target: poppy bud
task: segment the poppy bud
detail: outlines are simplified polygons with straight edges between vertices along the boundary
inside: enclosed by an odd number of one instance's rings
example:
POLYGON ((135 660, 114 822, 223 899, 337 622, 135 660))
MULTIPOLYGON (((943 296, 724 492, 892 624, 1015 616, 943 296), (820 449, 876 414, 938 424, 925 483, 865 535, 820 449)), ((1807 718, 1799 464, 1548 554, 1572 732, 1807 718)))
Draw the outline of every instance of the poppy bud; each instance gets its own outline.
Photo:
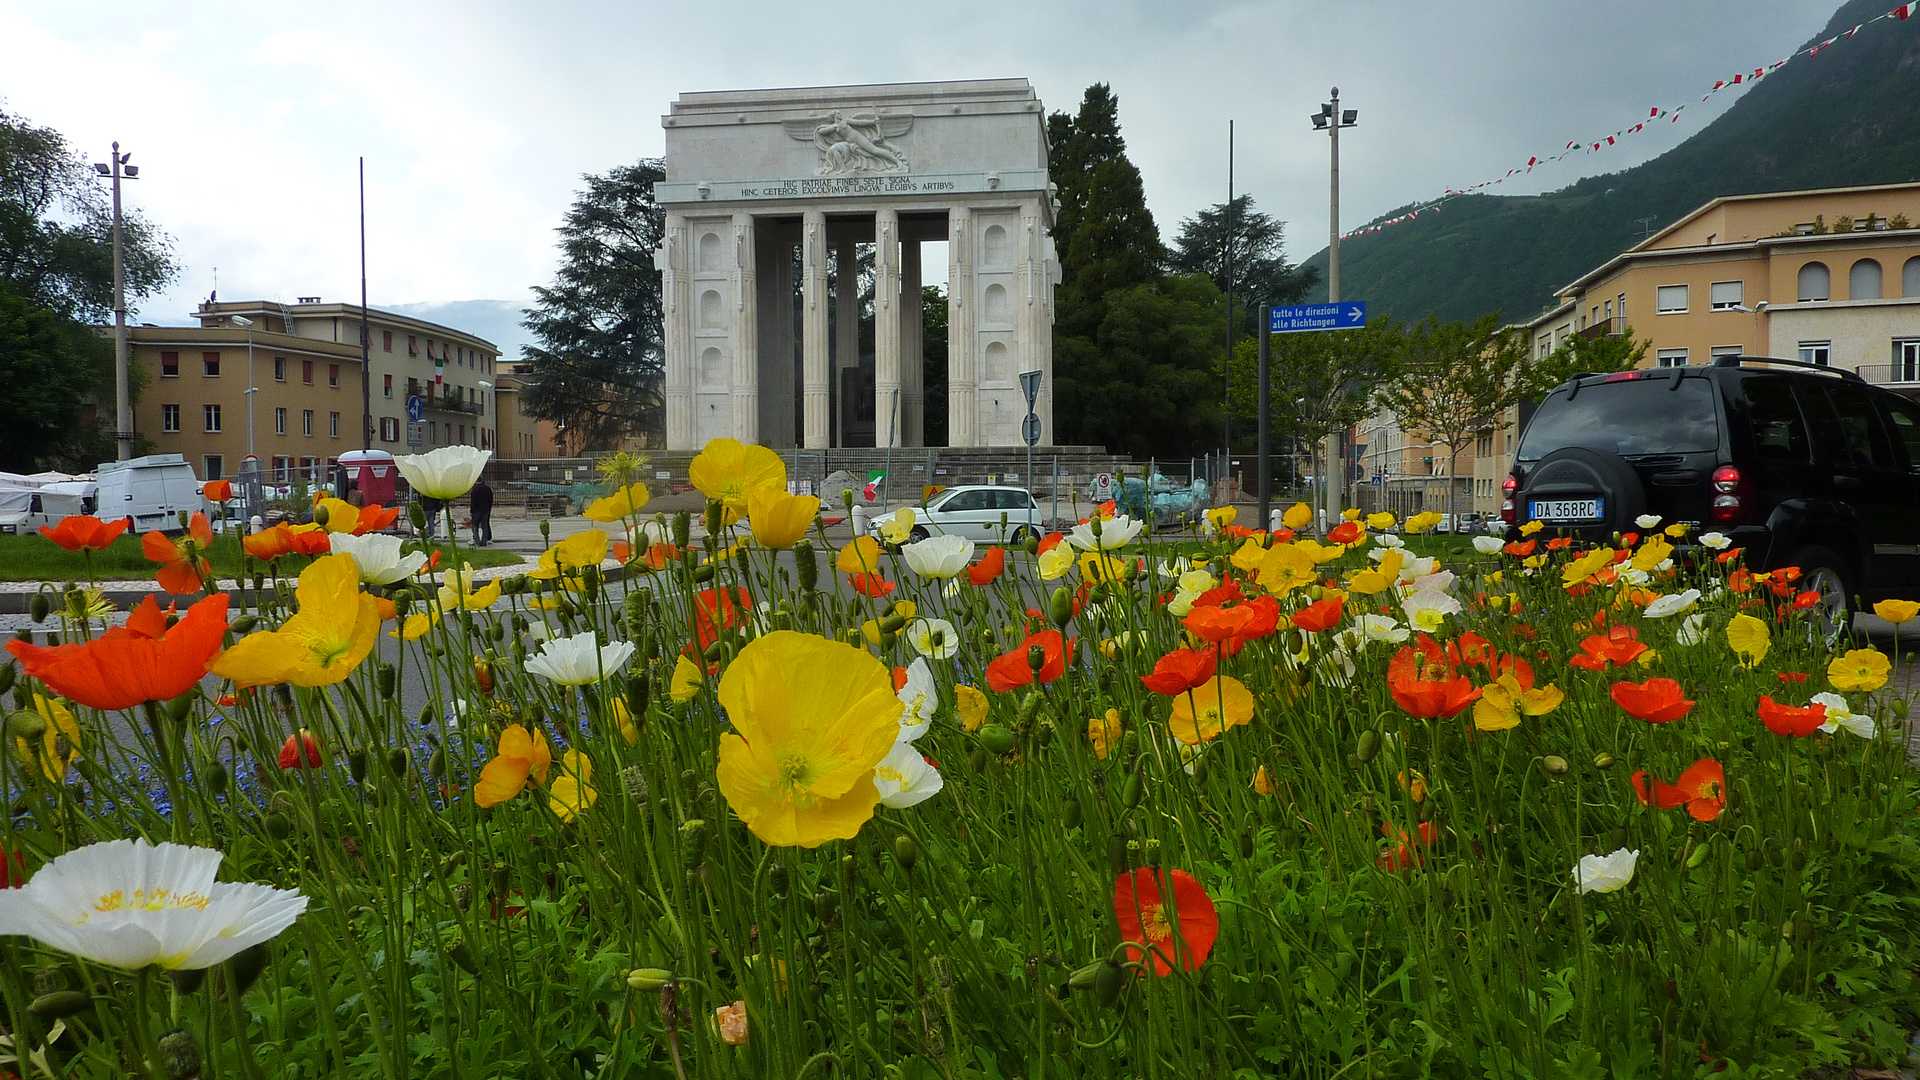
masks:
POLYGON ((978 736, 980 746, 992 755, 1002 755, 1010 752, 1016 747, 1016 739, 1012 731, 1000 724, 987 724, 980 729, 978 736))
POLYGON ((36 592, 31 597, 29 603, 29 613, 32 620, 35 624, 44 622, 51 612, 51 601, 44 592, 36 592))
POLYGON ((33 986, 35 995, 46 995, 71 988, 71 983, 65 968, 57 965, 48 965, 35 972, 33 986))
POLYGON ((1240 855, 1243 860, 1249 860, 1255 855, 1255 833, 1252 826, 1246 826, 1241 832, 1239 845, 1240 855))
POLYGON ((675 547, 684 548, 688 545, 690 537, 691 521, 690 511, 683 510, 678 512, 673 516, 671 526, 672 541, 675 547))
POLYGON ((1685 861, 1686 868, 1695 869, 1704 863, 1709 856, 1712 845, 1712 837, 1710 833, 1709 836, 1689 853, 1685 861))
POLYGON ((1093 989, 1096 982, 1099 970, 1105 961, 1095 962, 1074 970, 1070 975, 1065 985, 1071 990, 1085 991, 1093 989))
POLYGON ((17 674, 17 667, 9 662, 5 667, 0 667, 0 696, 4 694, 13 687, 17 674))
POLYGON ((1122 804, 1126 809, 1131 809, 1137 806, 1141 800, 1143 793, 1143 782, 1139 773, 1135 772, 1129 775, 1123 785, 1121 799, 1122 804))
POLYGON ((168 1080, 193 1080, 199 1076, 202 1063, 200 1048, 192 1035, 184 1028, 175 1028, 162 1035, 156 1044, 156 1054, 168 1080))
POLYGON ((769 867, 768 874, 769 891, 777 899, 784 899, 788 891, 790 879, 790 872, 784 863, 775 862, 769 867))
POLYGON ((182 969, 174 969, 168 973, 170 982, 175 992, 182 995, 187 995, 197 992, 204 983, 206 976, 206 969, 182 969))
POLYGON ((1095 1003, 1102 1007, 1112 1007, 1118 1002, 1123 985, 1122 980, 1123 969, 1111 960, 1102 960, 1095 976, 1093 994, 1095 1003))
POLYGON ((428 768, 428 774, 436 780, 442 779, 446 776, 447 763, 444 749, 437 747, 429 757, 428 768))
POLYGON ((716 571, 715 566, 709 562, 693 567, 691 573, 694 583, 705 583, 710 581, 714 578, 716 571))
POLYGON ((30 742, 40 739, 48 728, 48 721, 36 711, 17 711, 8 716, 5 726, 6 734, 30 742))
POLYGON ((91 996, 81 991, 62 990, 38 996, 32 1000, 28 1007, 29 1012, 41 1020, 48 1022, 75 1015, 88 1007, 92 1000, 91 996))
POLYGON ((635 991, 644 992, 657 991, 672 981, 674 976, 670 970, 662 968, 638 968, 630 971, 626 978, 627 985, 635 991))
POLYGON ((475 680, 481 694, 491 696, 494 686, 492 663, 486 657, 474 657, 472 664, 472 669, 475 680))
POLYGON ((986 750, 980 746, 975 746, 969 753, 968 763, 971 770, 976 773, 984 771, 989 761, 989 756, 986 750))
POLYGON ((1370 729, 1363 732, 1359 738, 1354 756, 1363 764, 1371 761, 1378 753, 1381 743, 1381 737, 1378 730, 1370 729))
POLYGON ((209 792, 216 796, 224 794, 228 788, 230 781, 230 772, 223 763, 216 760, 209 765, 204 773, 209 792))
POLYGON ((1615 758, 1613 754, 1606 752, 1601 752, 1594 757, 1593 764, 1595 768, 1603 771, 1611 769, 1615 763, 1615 758))
POLYGON ((423 504, 417 501, 409 504, 408 512, 409 522, 417 532, 424 532, 427 522, 427 515, 423 504))
POLYGON ((630 716, 638 723, 643 719, 650 700, 650 682, 645 672, 634 672, 626 678, 624 699, 630 716))
MULTIPOLYGON (((1073 594, 1066 586, 1059 586, 1052 592, 1049 602, 1049 615, 1052 622, 1059 627, 1064 627, 1073 617, 1073 594)), ((1039 670, 1045 663, 1044 651, 1037 646, 1029 646, 1029 661, 1034 670, 1039 670), (1035 655, 1039 655, 1039 662, 1034 662, 1035 655)))
POLYGON ((838 894, 830 891, 823 890, 815 893, 813 903, 816 919, 823 925, 831 921, 838 908, 839 900, 838 894))
POLYGON ((445 950, 448 957, 456 965, 469 974, 477 975, 478 971, 477 963, 470 948, 462 937, 455 936, 447 945, 445 950))
POLYGON ((366 775, 368 760, 367 752, 363 749, 350 750, 347 756, 350 777, 357 783, 362 782, 366 775))
POLYGON ((897 635, 906 625, 907 621, 905 617, 897 615, 892 615, 880 621, 878 625, 883 635, 897 635))
POLYGON ((376 679, 380 696, 384 699, 391 700, 397 692, 397 670, 395 665, 380 661, 376 666, 376 679))
POLYGON ((695 818, 686 821, 680 826, 682 865, 690 873, 698 869, 704 860, 704 852, 707 835, 707 823, 702 819, 695 818))
POLYGON ((1141 843, 1141 852, 1143 860, 1148 867, 1160 868, 1162 857, 1162 842, 1156 838, 1149 838, 1141 843))
POLYGON ((623 787, 643 817, 648 812, 649 791, 643 767, 637 765, 629 765, 620 772, 623 787))
POLYGON ((1078 799, 1068 798, 1061 804, 1060 817, 1063 828, 1068 829, 1079 827, 1082 821, 1082 811, 1078 799))
POLYGON ((911 836, 904 834, 896 836, 893 845, 894 856, 896 860, 904 870, 911 871, 917 861, 918 853, 917 844, 911 836))
POLYGON ((395 778, 403 777, 407 770, 410 759, 410 751, 404 748, 396 748, 389 751, 386 761, 389 772, 395 778))
POLYGON ((1110 873, 1116 878, 1127 873, 1131 869, 1128 842, 1124 836, 1114 835, 1108 839, 1108 852, 1110 873))
POLYGON ((236 618, 229 624, 229 628, 236 637, 242 637, 253 631, 258 625, 261 619, 257 614, 247 613, 236 618))
POLYGON ((1569 764, 1565 758, 1555 755, 1548 755, 1541 759, 1540 766, 1545 773, 1551 776, 1558 776, 1565 775, 1569 770, 1569 764))
POLYGON ((450 890, 455 907, 462 912, 468 911, 471 903, 472 887, 469 882, 456 882, 451 886, 450 890))
POLYGON ((1039 546, 1039 538, 1033 534, 1029 533, 1022 543, 1023 550, 1030 555, 1038 554, 1039 546))
POLYGON ((292 830, 290 820, 283 814, 275 812, 266 815, 263 821, 264 831, 273 839, 277 841, 283 841, 289 838, 292 830))

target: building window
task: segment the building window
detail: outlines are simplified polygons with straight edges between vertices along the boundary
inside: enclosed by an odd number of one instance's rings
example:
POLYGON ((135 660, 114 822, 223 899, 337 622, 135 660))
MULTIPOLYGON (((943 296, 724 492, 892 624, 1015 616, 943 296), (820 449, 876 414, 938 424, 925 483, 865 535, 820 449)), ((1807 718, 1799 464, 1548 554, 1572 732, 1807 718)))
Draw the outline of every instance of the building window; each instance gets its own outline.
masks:
POLYGON ((339 385, 339 364, 330 364, 328 375, 328 386, 337 388, 339 385))
POLYGON ((331 438, 340 438, 340 413, 336 411, 329 413, 329 433, 331 438))
POLYGON ((208 377, 220 377, 221 354, 217 352, 205 352, 203 356, 203 376, 208 377))
POLYGON ((169 433, 178 433, 181 429, 180 405, 176 404, 163 404, 161 408, 162 414, 162 431, 169 433))
POLYGON ((1827 267, 1821 262, 1810 262, 1799 268, 1797 280, 1797 299, 1801 302, 1811 302, 1826 301, 1830 299, 1830 275, 1827 267))
POLYGON ((310 386, 313 384, 313 361, 304 359, 301 363, 302 375, 302 384, 310 386))
POLYGON ((1684 348, 1676 348, 1674 349, 1661 349, 1657 351, 1657 366, 1661 368, 1686 367, 1688 363, 1688 350, 1684 348))
POLYGON ((1830 341, 1801 341, 1798 345, 1798 357, 1803 362, 1823 366, 1828 366, 1830 361, 1830 341))
POLYGON ((209 481, 222 479, 224 465, 223 454, 208 454, 203 456, 203 479, 209 481))
POLYGON ((1920 297, 1920 255, 1908 259, 1903 265, 1902 274, 1902 297, 1920 297))
POLYGON ((1852 264, 1849 274, 1849 300, 1881 299, 1884 295, 1882 269, 1878 261, 1870 258, 1863 258, 1852 264))
POLYGON ((1715 358, 1731 356, 1735 358, 1744 354, 1744 346, 1739 344, 1711 346, 1710 350, 1710 357, 1715 358))
POLYGON ((286 382, 285 368, 287 360, 283 357, 274 357, 273 362, 273 376, 276 382, 286 382))
POLYGON ((412 335, 408 335, 408 356, 418 356, 418 351, 417 338, 412 335))
POLYGON ((303 435, 310 437, 314 434, 314 410, 303 410, 303 435))
POLYGON ((161 352, 161 373, 163 377, 179 377, 179 355, 177 351, 161 352))
POLYGON ((1689 310, 1689 286, 1683 284, 1658 286, 1656 294, 1656 309, 1659 314, 1684 313, 1689 310))
POLYGON ((1623 292, 1617 296, 1616 313, 1624 325, 1627 316, 1627 295, 1623 292))
POLYGON ((384 383, 384 387, 383 391, 386 398, 392 398, 393 394, 393 377, 391 374, 383 375, 384 383))
POLYGON ((1710 305, 1712 310, 1731 310, 1744 304, 1744 281, 1722 281, 1710 283, 1710 305))
POLYGON ((204 430, 209 433, 217 433, 222 431, 222 425, 221 404, 204 404, 203 411, 204 430))
POLYGON ((382 441, 395 442, 399 439, 399 422, 397 418, 391 417, 380 417, 380 437, 382 441))
POLYGON ((275 417, 275 433, 279 435, 285 435, 287 431, 287 409, 284 407, 276 407, 274 411, 275 417))
POLYGON ((1903 383, 1920 382, 1920 339, 1893 341, 1894 360, 1893 381, 1903 383))

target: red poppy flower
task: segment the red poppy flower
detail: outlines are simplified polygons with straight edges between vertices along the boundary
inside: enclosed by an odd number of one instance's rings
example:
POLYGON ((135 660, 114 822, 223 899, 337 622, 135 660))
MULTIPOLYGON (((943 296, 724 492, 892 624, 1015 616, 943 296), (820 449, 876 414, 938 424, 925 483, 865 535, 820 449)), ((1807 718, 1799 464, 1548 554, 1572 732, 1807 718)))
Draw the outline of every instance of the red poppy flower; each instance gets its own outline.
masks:
POLYGON ((1342 545, 1352 544, 1361 538, 1363 534, 1363 528, 1357 521, 1344 521, 1327 532, 1327 538, 1330 543, 1342 545))
POLYGON ((1568 660, 1571 665, 1588 670, 1603 671, 1613 666, 1625 666, 1647 651, 1647 646, 1637 641, 1637 632, 1631 627, 1615 626, 1604 635, 1591 635, 1580 643, 1581 652, 1568 660))
POLYGON ((1534 539, 1523 541, 1511 542, 1505 545, 1504 552, 1511 556, 1522 558, 1532 555, 1536 548, 1538 541, 1534 539))
POLYGON ((326 529, 314 528, 303 532, 290 531, 291 550, 296 554, 317 557, 328 554, 331 550, 331 535, 326 529))
POLYGON ((1114 910, 1123 940, 1137 944, 1149 955, 1154 973, 1162 977, 1175 970, 1192 971, 1205 962, 1218 936, 1219 922, 1215 906, 1200 883, 1184 870, 1172 869, 1160 875, 1145 866, 1117 879, 1114 894, 1114 910), (1168 893, 1171 892, 1172 910, 1168 910, 1168 893))
POLYGON ((303 728, 293 735, 290 735, 283 745, 278 758, 279 767, 283 769, 303 768, 319 768, 323 761, 320 747, 315 736, 307 729, 303 728))
POLYGON ((1768 695, 1762 695, 1759 700, 1758 711, 1760 718, 1768 729, 1778 735, 1793 737, 1806 737, 1818 730, 1826 721, 1825 705, 1816 704, 1800 707, 1776 702, 1768 695))
POLYGON ((220 648, 226 625, 228 595, 217 593, 195 603, 171 629, 151 595, 133 610, 123 627, 111 628, 92 642, 47 647, 14 640, 6 646, 19 659, 24 673, 40 680, 55 693, 95 709, 106 710, 127 709, 144 702, 170 700, 190 690, 205 673, 206 663, 220 648))
POLYGON ((210 502, 223 503, 233 498, 233 489, 230 481, 224 480, 212 480, 205 483, 202 488, 202 496, 210 502))
POLYGON ((1783 683, 1787 683, 1791 684, 1805 682, 1809 677, 1808 673, 1793 671, 1783 671, 1776 674, 1776 678, 1783 683))
POLYGON ((1248 629, 1258 617, 1258 613, 1248 604, 1238 604, 1231 606, 1211 605, 1194 607, 1184 619, 1183 626, 1198 639, 1218 644, 1236 637, 1245 637, 1248 629))
POLYGON ((1216 607, 1244 600, 1245 596, 1238 582, 1230 579, 1215 587, 1202 593, 1194 599, 1191 607, 1216 607))
POLYGON ((359 510, 352 532, 356 535, 364 535, 368 533, 383 531, 393 526, 397 520, 399 512, 399 506, 387 509, 376 503, 364 507, 359 510))
POLYGON ((1217 653, 1215 649, 1175 649, 1159 658, 1152 673, 1141 677, 1142 683, 1150 690, 1160 695, 1174 696, 1199 687, 1213 679, 1216 673, 1217 653))
POLYGON ((1641 536, 1636 532, 1627 532, 1622 535, 1620 539, 1620 545, 1622 549, 1629 549, 1638 545, 1641 536))
POLYGON ((1816 591, 1809 590, 1797 594, 1794 599, 1794 608, 1798 610, 1805 610, 1810 609, 1818 605, 1821 599, 1821 594, 1816 591))
POLYGON ((1716 820, 1725 807, 1725 781, 1723 767, 1714 759, 1703 758, 1697 761, 1680 775, 1677 783, 1669 784, 1649 776, 1643 771, 1634 773, 1630 780, 1642 805, 1654 805, 1661 809, 1669 809, 1684 805, 1695 819, 1705 822, 1716 820))
POLYGON ((0 888, 18 888, 24 886, 28 878, 25 869, 23 854, 19 848, 7 852, 4 858, 0 858, 0 888))
POLYGON ((1450 662, 1457 665, 1491 667, 1495 664, 1497 654, 1490 642, 1479 634, 1468 631, 1448 643, 1446 652, 1450 662))
POLYGON ((1572 541, 1570 537, 1562 536, 1552 538, 1548 541, 1546 546, 1549 551, 1556 551, 1568 549, 1571 545, 1572 541))
POLYGON ((1344 614, 1344 596, 1334 596, 1316 602, 1293 614, 1290 620, 1294 626, 1309 632, 1320 632, 1331 628, 1340 622, 1344 614))
MULTIPOLYGON (((1455 716, 1479 697, 1481 692, 1466 676, 1456 674, 1444 660, 1436 662, 1414 646, 1403 646, 1390 663, 1388 681, 1389 691, 1401 708, 1414 717, 1429 719, 1455 716)), ((1433 644, 1426 640, 1422 646, 1433 644)))
POLYGON ((750 595, 745 588, 736 587, 732 589, 707 589, 696 594, 696 602, 693 614, 693 634, 695 650, 703 654, 724 632, 744 623, 752 606, 750 595))
POLYGON ((1005 549, 998 546, 991 546, 978 562, 968 567, 967 574, 969 582, 976 586, 984 586, 990 584, 1000 576, 1005 567, 1005 549))
POLYGON ((52 527, 41 527, 38 532, 66 550, 74 552, 104 550, 132 524, 130 518, 109 523, 92 516, 69 516, 52 527))
POLYGON ((879 574, 873 573, 847 574, 848 582, 854 590, 871 598, 883 598, 891 594, 897 587, 896 583, 887 580, 879 574))
POLYGON ((1743 568, 1735 570, 1728 575, 1727 586, 1732 592, 1744 594, 1753 588, 1753 576, 1743 568))
POLYGON ((194 512, 187 533, 177 540, 159 531, 145 533, 142 538, 143 550, 149 560, 163 564, 156 574, 157 581, 167 592, 182 595, 200 591, 202 580, 211 577, 211 566, 201 554, 212 547, 213 538, 210 525, 204 513, 194 512))
POLYGON ((441 566, 443 551, 439 548, 434 548, 429 554, 427 562, 416 572, 416 576, 425 576, 437 570, 441 566))
POLYGON ((1056 531, 1048 534, 1039 541, 1037 548, 1037 554, 1044 554, 1064 541, 1064 533, 1056 531))
POLYGON ((1682 688, 1677 681, 1664 677, 1650 679, 1642 683, 1624 681, 1615 683, 1610 687, 1610 695, 1617 704, 1630 715, 1650 723, 1667 723, 1682 717, 1693 707, 1695 701, 1684 698, 1682 688))
POLYGON ((1420 823, 1412 835, 1391 822, 1382 823, 1381 834, 1388 838, 1389 843, 1383 847, 1376 861, 1381 868, 1394 872, 1419 864, 1423 859, 1415 848, 1431 848, 1437 837, 1437 826, 1431 821, 1420 823))
POLYGON ((1020 645, 990 662, 987 669, 987 679, 990 689, 1001 692, 1032 684, 1036 678, 1040 684, 1050 683, 1064 674, 1066 659, 1066 643, 1059 630, 1045 629, 1028 635, 1020 645), (1036 674, 1029 658, 1031 648, 1037 646, 1042 649, 1044 661, 1036 674))

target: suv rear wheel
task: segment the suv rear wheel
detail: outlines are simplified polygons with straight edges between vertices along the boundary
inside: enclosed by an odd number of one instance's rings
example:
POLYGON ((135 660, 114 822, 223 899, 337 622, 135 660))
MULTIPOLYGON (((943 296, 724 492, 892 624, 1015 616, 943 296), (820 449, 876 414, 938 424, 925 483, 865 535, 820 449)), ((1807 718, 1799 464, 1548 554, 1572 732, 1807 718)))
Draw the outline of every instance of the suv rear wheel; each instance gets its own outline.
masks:
POLYGON ((1811 546, 1799 550, 1787 564, 1797 566, 1801 570, 1800 590, 1818 593, 1819 599, 1812 610, 1821 639, 1830 644, 1851 632, 1854 593, 1844 560, 1835 552, 1825 547, 1811 546))

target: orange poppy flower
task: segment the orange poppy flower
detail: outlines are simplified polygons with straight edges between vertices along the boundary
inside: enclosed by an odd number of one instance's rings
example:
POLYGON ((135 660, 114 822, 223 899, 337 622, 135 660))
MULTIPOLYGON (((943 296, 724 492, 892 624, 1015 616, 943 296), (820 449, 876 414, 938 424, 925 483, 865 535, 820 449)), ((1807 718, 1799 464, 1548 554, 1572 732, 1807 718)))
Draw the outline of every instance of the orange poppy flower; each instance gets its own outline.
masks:
POLYGON ((1536 549, 1538 541, 1533 539, 1507 543, 1503 549, 1506 554, 1516 557, 1524 558, 1532 555, 1536 549))
POLYGON ((24 673, 40 680, 54 693, 99 710, 127 709, 144 702, 170 700, 190 690, 205 673, 207 661, 220 649, 229 601, 226 594, 218 593, 196 602, 172 628, 151 595, 133 610, 123 627, 111 628, 93 642, 48 647, 10 640, 6 647, 19 659, 24 673))
POLYGON ((75 552, 104 550, 132 524, 130 518, 109 523, 92 516, 71 516, 61 520, 53 527, 41 527, 38 532, 66 550, 75 552))
POLYGON ((1402 709, 1414 717, 1429 719, 1455 716, 1480 697, 1481 693, 1466 676, 1457 674, 1443 661, 1435 662, 1413 646, 1403 646, 1390 663, 1388 681, 1389 691, 1402 709))
POLYGON ((996 580, 1004 570, 1005 562, 1005 549, 998 546, 991 546, 979 561, 967 568, 968 581, 975 586, 985 586, 996 580))
POLYGON ((283 745, 278 758, 278 764, 281 769, 305 768, 319 768, 324 762, 317 739, 308 729, 302 728, 295 734, 289 736, 283 745))
POLYGON ((1471 631, 1467 631, 1447 644, 1447 657, 1452 664, 1467 666, 1481 666, 1491 668, 1495 665, 1498 655, 1489 641, 1480 635, 1471 631))
POLYGON ((1676 783, 1671 785, 1649 776, 1643 771, 1634 773, 1630 780, 1642 805, 1655 805, 1664 810, 1684 805, 1696 820, 1707 822, 1717 819, 1724 809, 1726 787, 1723 767, 1714 759, 1704 758, 1697 761, 1680 775, 1676 783))
POLYGON ((364 535, 368 533, 383 531, 393 526, 398 517, 400 507, 385 508, 376 503, 361 508, 352 531, 354 535, 364 535))
POLYGON ((1161 874, 1143 866, 1116 880, 1113 905, 1123 940, 1138 945, 1149 955, 1154 973, 1161 977, 1175 970, 1192 971, 1204 963, 1218 937, 1219 923, 1216 907, 1200 883, 1185 870, 1173 869, 1161 874), (1167 910, 1170 891, 1172 911, 1167 910))
POLYGON ((1552 538, 1548 541, 1546 546, 1549 551, 1555 551, 1564 550, 1570 548, 1572 541, 1571 537, 1562 536, 1552 538))
POLYGON ((1344 521, 1327 532, 1327 539, 1331 544, 1346 545, 1354 543, 1364 535, 1362 525, 1355 521, 1344 521))
POLYGON ((213 480, 205 483, 202 488, 202 496, 210 502, 223 503, 233 498, 233 491, 231 482, 226 480, 213 480))
POLYGON ((1217 652, 1213 649, 1174 649, 1159 658, 1152 673, 1141 677, 1141 682, 1156 694, 1174 696, 1203 685, 1214 678, 1217 664, 1217 652))
POLYGON ((1415 848, 1430 848, 1438 836, 1437 827, 1433 821, 1420 822, 1412 835, 1391 822, 1383 823, 1381 830, 1383 836, 1388 838, 1389 843, 1383 847, 1376 861, 1381 868, 1394 872, 1419 864, 1423 859, 1415 848))
POLYGON ((871 598, 884 598, 896 590, 896 583, 887 580, 879 574, 873 573, 847 574, 848 582, 855 591, 871 598))
POLYGON ((156 574, 157 581, 167 592, 182 595, 200 591, 203 579, 211 579, 211 565, 201 554, 212 546, 213 538, 210 524, 204 513, 196 512, 192 515, 187 533, 177 540, 159 531, 145 533, 142 538, 143 551, 148 559, 163 564, 156 574))
POLYGON ((724 632, 744 623, 752 606, 750 595, 745 588, 736 587, 732 589, 707 589, 696 594, 692 631, 694 649, 703 654, 724 632))
POLYGON ((1624 681, 1615 683, 1610 687, 1610 695, 1615 702, 1630 715, 1650 723, 1668 723, 1687 714, 1696 702, 1685 698, 1679 682, 1669 678, 1654 678, 1641 683, 1624 681))
POLYGON ((1344 614, 1344 596, 1334 596, 1316 602, 1293 614, 1290 621, 1296 627, 1311 632, 1320 632, 1331 628, 1340 622, 1344 614))
POLYGON ((1569 659, 1570 665, 1593 671, 1603 671, 1613 666, 1625 666, 1647 651, 1647 646, 1637 640, 1637 633, 1632 627, 1614 626, 1605 635, 1595 634, 1585 638, 1580 645, 1581 652, 1569 659))
POLYGON ((1036 554, 1044 554, 1063 542, 1065 535, 1061 532, 1056 531, 1048 534, 1039 541, 1036 554))
POLYGON ((315 557, 324 556, 331 552, 330 533, 323 528, 308 526, 289 530, 293 553, 315 557))
POLYGON ((1066 659, 1066 642, 1059 630, 1048 629, 1029 634, 1021 644, 992 661, 987 667, 987 680, 990 690, 1003 692, 1032 684, 1037 680, 1041 684, 1050 683, 1064 674, 1066 659), (1029 657, 1031 649, 1036 646, 1042 649, 1043 662, 1037 673, 1032 667, 1029 657))
POLYGON ((1768 729, 1776 734, 1791 737, 1807 737, 1819 729, 1827 721, 1825 705, 1816 704, 1800 707, 1776 702, 1768 695, 1762 695, 1759 700, 1758 711, 1760 718, 1768 729))
POLYGON ((250 558, 269 563, 293 550, 293 535, 287 524, 281 523, 270 528, 247 534, 242 539, 242 548, 250 558))

